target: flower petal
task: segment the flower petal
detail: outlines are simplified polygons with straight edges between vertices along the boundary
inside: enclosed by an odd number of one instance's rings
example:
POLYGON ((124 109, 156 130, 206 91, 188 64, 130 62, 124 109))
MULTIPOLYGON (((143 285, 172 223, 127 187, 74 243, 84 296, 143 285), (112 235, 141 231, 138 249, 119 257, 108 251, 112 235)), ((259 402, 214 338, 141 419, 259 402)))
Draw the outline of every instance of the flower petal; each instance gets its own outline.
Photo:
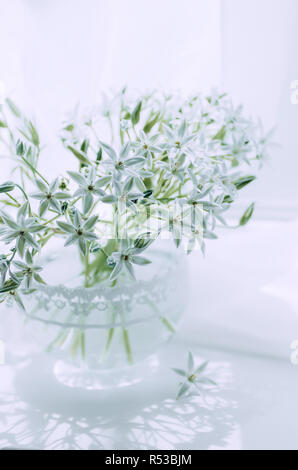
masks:
POLYGON ((42 217, 45 213, 47 210, 49 206, 49 200, 45 199, 41 202, 41 203, 39 207, 39 208, 38 212, 40 217, 42 217))
POLYGON ((85 256, 87 255, 87 245, 86 240, 82 237, 80 237, 79 240, 79 248, 82 255, 85 256))
POLYGON ((117 279, 121 272, 123 268, 123 264, 122 260, 119 260, 119 262, 117 262, 110 276, 110 281, 113 281, 117 279))
POLYGON ((88 214, 92 206, 93 202, 93 195, 91 193, 87 193, 84 197, 83 202, 83 210, 84 214, 88 214))
POLYGON ((69 237, 67 239, 64 245, 65 247, 68 246, 69 246, 73 244, 78 241, 78 235, 75 233, 73 234, 69 237))
POLYGON ((41 249, 40 248, 40 247, 36 241, 34 239, 29 233, 25 233, 24 237, 27 243, 31 246, 37 250, 41 249))
POLYGON ((78 183, 78 184, 82 186, 86 185, 86 179, 80 174, 76 172, 68 171, 68 173, 72 179, 78 183))
POLYGON ((63 231, 69 233, 74 233, 75 231, 74 227, 71 225, 67 223, 63 222, 57 222, 57 226, 63 231))
POLYGON ((67 200, 72 198, 73 197, 69 194, 64 192, 58 192, 54 194, 54 198, 58 200, 67 200))
POLYGON ((98 216, 94 216, 90 217, 85 223, 83 227, 85 231, 86 229, 87 231, 92 229, 96 224, 98 220, 98 216))

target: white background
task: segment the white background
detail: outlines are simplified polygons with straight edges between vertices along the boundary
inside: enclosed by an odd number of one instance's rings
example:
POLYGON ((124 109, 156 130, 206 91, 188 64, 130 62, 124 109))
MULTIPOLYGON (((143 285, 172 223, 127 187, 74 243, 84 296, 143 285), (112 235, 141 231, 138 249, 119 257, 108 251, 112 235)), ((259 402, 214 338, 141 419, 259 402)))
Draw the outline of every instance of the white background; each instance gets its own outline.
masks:
POLYGON ((150 7, 142 0, 11 0, 0 0, 0 78, 6 85, 7 92, 34 113, 42 129, 46 129, 44 138, 51 141, 62 113, 71 108, 79 101, 84 104, 94 103, 102 90, 117 89, 125 84, 141 90, 158 86, 167 89, 181 89, 185 92, 193 90, 207 92, 213 87, 229 92, 236 102, 244 103, 248 113, 261 118, 266 129, 277 128, 275 139, 280 145, 272 150, 271 159, 266 166, 259 181, 245 194, 259 201, 259 214, 279 216, 297 211, 297 179, 298 161, 297 140, 298 106, 291 104, 291 83, 298 78, 298 43, 297 38, 298 2, 294 0, 184 0, 151 0, 150 7))

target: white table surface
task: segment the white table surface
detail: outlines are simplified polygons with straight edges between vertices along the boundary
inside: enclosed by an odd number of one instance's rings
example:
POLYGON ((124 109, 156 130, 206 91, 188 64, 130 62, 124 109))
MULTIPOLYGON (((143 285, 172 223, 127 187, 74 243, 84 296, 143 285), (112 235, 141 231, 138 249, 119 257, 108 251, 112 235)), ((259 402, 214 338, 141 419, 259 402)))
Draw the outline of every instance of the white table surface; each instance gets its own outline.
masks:
POLYGON ((7 365, 0 367, 0 447, 35 449, 158 449, 170 450, 185 449, 298 449, 298 416, 297 407, 298 385, 298 370, 288 362, 201 349, 191 345, 197 360, 210 359, 209 375, 217 381, 218 387, 211 390, 202 397, 196 395, 176 401, 175 396, 179 379, 168 366, 183 366, 188 345, 178 338, 160 351, 159 358, 161 364, 157 372, 148 375, 142 383, 113 391, 88 391, 68 388, 58 383, 51 371, 51 364, 48 356, 37 356, 14 365, 8 360, 7 365))
MULTIPOLYGON (((228 232, 217 241, 208 245, 208 255, 205 261, 196 253, 190 263, 190 307, 178 336, 159 353, 159 367, 155 373, 148 372, 143 382, 129 387, 107 391, 94 391, 71 389, 57 382, 52 372, 53 364, 47 355, 29 355, 17 360, 8 354, 5 365, 0 366, 0 448, 7 447, 42 449, 253 449, 298 449, 298 368, 290 363, 290 342, 298 338, 298 314, 297 281, 298 277, 297 222, 282 224, 268 221, 251 223, 245 230, 228 232), (171 371, 171 367, 181 367, 185 365, 188 347, 192 349, 198 362, 204 359, 210 360, 209 374, 219 385, 203 397, 193 396, 177 402, 175 398, 180 378, 171 371)), ((0 338, 5 339, 4 316, 9 314, 1 306, 0 338)), ((17 343, 22 350, 22 343, 17 339, 17 343)), ((10 329, 15 330, 13 321, 10 329)))

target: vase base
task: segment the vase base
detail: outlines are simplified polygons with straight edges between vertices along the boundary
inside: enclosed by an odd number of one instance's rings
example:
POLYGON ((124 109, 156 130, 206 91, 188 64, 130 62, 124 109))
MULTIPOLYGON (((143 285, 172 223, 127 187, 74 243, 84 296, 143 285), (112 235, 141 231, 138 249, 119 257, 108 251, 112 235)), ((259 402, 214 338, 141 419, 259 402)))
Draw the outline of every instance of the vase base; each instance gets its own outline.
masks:
POLYGON ((86 367, 78 367, 66 361, 59 360, 55 363, 54 370, 54 374, 58 382, 68 387, 89 390, 105 390, 115 388, 121 388, 137 384, 141 382, 149 375, 156 372, 159 366, 158 355, 153 355, 145 360, 135 365, 125 367, 121 369, 107 369, 103 370, 90 369, 86 367))

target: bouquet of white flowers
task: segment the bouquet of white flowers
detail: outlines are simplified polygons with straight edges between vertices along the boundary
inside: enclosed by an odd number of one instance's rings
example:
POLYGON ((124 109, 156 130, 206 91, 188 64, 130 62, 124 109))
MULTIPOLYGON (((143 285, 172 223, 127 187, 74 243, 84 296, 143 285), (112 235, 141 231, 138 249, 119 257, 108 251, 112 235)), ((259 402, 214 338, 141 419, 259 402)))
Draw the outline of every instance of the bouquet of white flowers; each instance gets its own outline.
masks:
MULTIPOLYGON (((0 300, 11 297, 23 308, 22 293, 30 294, 38 283, 45 283, 38 260, 39 254, 53 237, 65 237, 65 246, 77 245, 83 266, 82 282, 86 289, 106 280, 113 286, 123 274, 135 278, 134 265, 147 265, 151 261, 142 255, 150 245, 163 233, 169 233, 178 247, 182 242, 189 254, 197 245, 204 251, 206 238, 216 239, 216 226, 226 224, 224 216, 237 197, 237 192, 256 179, 255 172, 266 156, 268 139, 262 135, 262 128, 244 117, 241 106, 234 108, 227 95, 214 94, 206 97, 195 95, 186 99, 176 95, 165 95, 155 92, 132 98, 125 89, 109 100, 106 96, 101 105, 82 115, 77 111, 63 124, 61 139, 65 149, 74 155, 74 167, 63 176, 49 182, 39 165, 41 146, 38 132, 32 121, 28 120, 9 98, 1 108, 0 121, 0 140, 9 150, 16 163, 13 180, 0 184, 0 234, 8 249, 0 257, 0 300)), ((253 213, 253 203, 240 220, 240 225, 246 224, 253 213)))

